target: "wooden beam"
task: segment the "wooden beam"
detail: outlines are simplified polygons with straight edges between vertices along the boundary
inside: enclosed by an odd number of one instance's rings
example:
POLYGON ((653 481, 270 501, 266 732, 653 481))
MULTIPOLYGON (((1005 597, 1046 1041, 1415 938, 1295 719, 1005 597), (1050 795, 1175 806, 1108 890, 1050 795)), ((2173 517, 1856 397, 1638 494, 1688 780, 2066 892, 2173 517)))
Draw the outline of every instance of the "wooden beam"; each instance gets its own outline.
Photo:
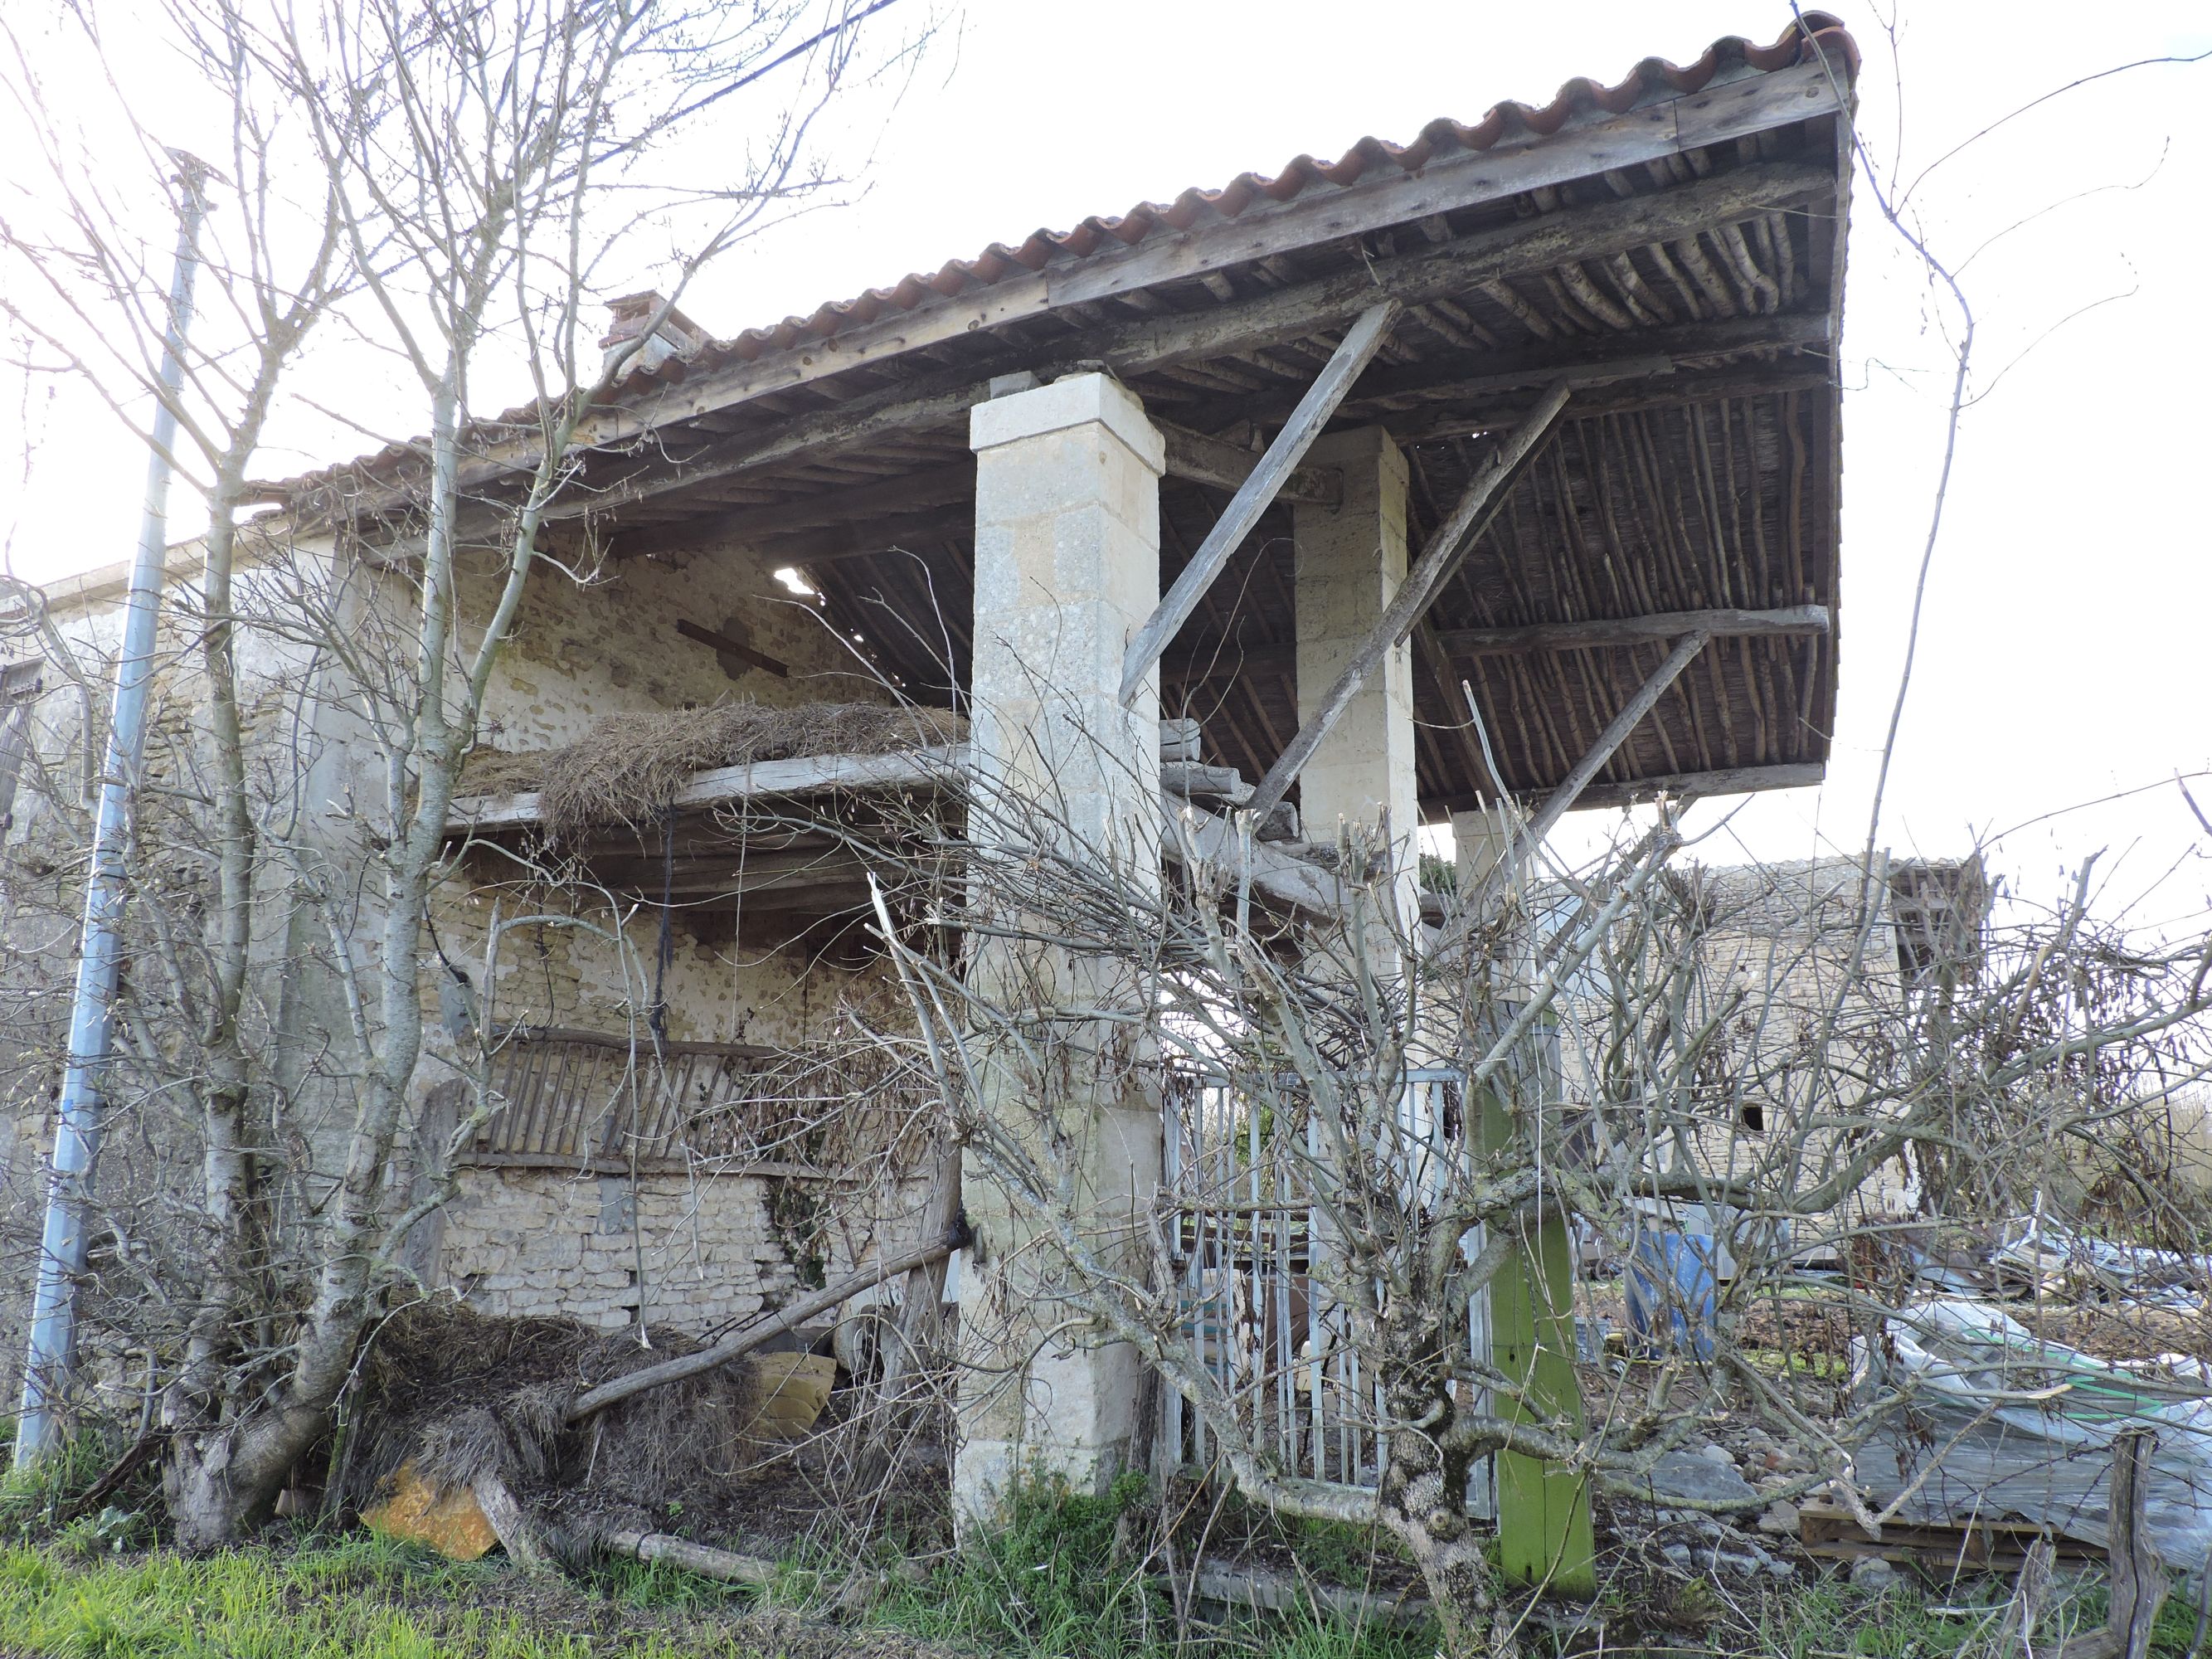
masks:
POLYGON ((1651 614, 1622 618, 1546 623, 1514 628, 1441 629, 1433 636, 1440 648, 1451 657, 1460 658, 1618 647, 1671 641, 1699 630, 1713 637, 1774 637, 1824 635, 1831 631, 1831 616, 1826 605, 1808 605, 1764 611, 1720 609, 1651 614))
MULTIPOLYGON (((1260 454, 1188 428, 1155 418, 1153 423, 1164 440, 1166 474, 1183 480, 1234 491, 1243 488, 1261 460, 1260 454)), ((1334 468, 1297 468, 1287 474, 1275 498, 1292 503, 1334 507, 1341 502, 1343 485, 1340 473, 1334 468)))
MULTIPOLYGON (((898 542, 969 531, 975 485, 972 465, 851 490, 833 491, 775 506, 741 508, 614 532, 611 551, 615 557, 652 556, 722 541, 797 562, 872 556, 898 542), (966 509, 958 513, 932 511, 950 506, 966 509)), ((1182 426, 1156 421, 1165 443, 1168 476, 1233 491, 1245 482, 1260 459, 1259 454, 1182 426)), ((1332 468, 1300 468, 1289 474, 1278 499, 1298 504, 1334 506, 1341 500, 1342 479, 1332 468)))
MULTIPOLYGON (((1083 331, 1068 342, 1066 359, 1030 362, 1041 378, 1100 359, 1126 378, 1184 360, 1260 348, 1346 324, 1383 296, 1413 306, 1460 295, 1484 283, 1620 252, 1835 195, 1838 178, 1832 164, 1755 162, 1650 194, 1577 207, 1482 231, 1414 253, 1369 261, 1357 271, 1306 283, 1204 310, 1137 319, 1115 329, 1083 331)), ((813 452, 825 453, 897 431, 952 422, 988 396, 991 374, 963 370, 924 376, 854 397, 836 407, 778 423, 773 433, 746 444, 706 444, 673 472, 645 468, 553 503, 549 518, 581 517, 813 452)), ((668 391, 588 439, 590 445, 620 442, 727 404, 707 393, 703 379, 668 391)), ((347 499, 341 517, 372 518, 409 500, 405 488, 379 488, 347 499)), ((963 334, 1027 314, 979 296, 980 311, 963 308, 963 334)), ((472 490, 528 468, 520 460, 477 463, 468 481, 472 490)))
MULTIPOLYGON (((955 510, 874 521, 868 524, 825 526, 763 540, 750 550, 773 567, 783 565, 811 567, 875 557, 896 550, 925 556, 935 553, 947 539, 968 540, 973 534, 973 507, 964 507, 955 510)), ((628 542, 617 539, 617 555, 627 556, 628 542)))
POLYGON ((1730 358, 1755 351, 1795 351, 1826 347, 1832 339, 1828 316, 1822 312, 1745 317, 1629 331, 1602 341, 1577 342, 1580 349, 1562 349, 1556 344, 1468 357, 1455 353, 1445 369, 1429 365, 1369 374, 1347 405, 1360 410, 1488 397, 1519 387, 1536 387, 1565 379, 1577 388, 1654 372, 1645 366, 1651 358, 1671 359, 1674 366, 1730 358))
MULTIPOLYGON (((956 744, 866 756, 827 755, 721 768, 699 773, 678 793, 673 805, 679 811, 710 807, 737 799, 781 797, 840 790, 882 791, 934 787, 954 781, 966 765, 966 744, 956 744)), ((505 795, 456 798, 448 814, 447 836, 517 827, 539 822, 539 798, 536 791, 505 795)))
MULTIPOLYGON (((1745 364, 1710 374, 1677 373, 1644 381, 1614 383, 1578 393, 1574 418, 1583 421, 1615 415, 1683 408, 1722 401, 1798 392, 1832 391, 1835 380, 1831 368, 1808 366, 1808 360, 1801 358, 1771 366, 1745 364)), ((1494 429, 1516 423, 1528 406, 1522 398, 1501 398, 1498 403, 1421 407, 1396 413, 1379 412, 1374 419, 1403 445, 1494 429)))
MULTIPOLYGON (((1249 846, 1252 890, 1264 898, 1292 909, 1317 915, 1339 915, 1346 904, 1343 885, 1334 872, 1318 864, 1297 857, 1272 844, 1254 840, 1249 846)), ((1164 796, 1163 856, 1187 868, 1196 862, 1233 872, 1239 869, 1244 854, 1239 831, 1230 820, 1180 797, 1164 796)))
POLYGON ((1552 386, 1522 424, 1516 428, 1477 472, 1448 519, 1433 532, 1419 559, 1333 687, 1257 787, 1249 810, 1261 817, 1276 805, 1367 678, 1409 635, 1443 585, 1456 570, 1544 439, 1556 428, 1569 401, 1570 391, 1564 385, 1552 386))
MULTIPOLYGON (((1787 788, 1817 787, 1825 781, 1825 766, 1817 761, 1651 776, 1621 783, 1593 783, 1582 791, 1572 811, 1622 807, 1648 802, 1662 793, 1683 801, 1787 788)), ((1496 796, 1477 793, 1463 793, 1424 799, 1424 811, 1449 813, 1495 804, 1496 796)), ((1523 799, 1542 792, 1518 792, 1523 799)))
POLYGON ((1119 700, 1127 706, 1159 657, 1258 520, 1384 341, 1402 308, 1396 301, 1388 299, 1368 307, 1348 331, 1285 424, 1237 489, 1221 516, 1127 648, 1119 700))
POLYGON ((1683 635, 1656 672, 1648 678, 1603 731, 1590 749, 1554 790, 1522 830, 1521 844, 1526 850, 1540 847, 1548 832, 1568 809, 1574 805, 1596 773, 1606 764, 1668 688, 1705 647, 1711 636, 1701 629, 1683 635))
POLYGON ((617 533, 617 551, 623 557, 696 547, 709 540, 752 546, 795 532, 842 526, 868 533, 881 521, 915 517, 930 509, 973 502, 975 484, 972 464, 895 478, 860 489, 836 489, 773 506, 739 508, 617 533))
POLYGON ((720 653, 733 656, 754 667, 780 678, 789 678, 788 665, 725 634, 684 619, 679 619, 675 625, 677 632, 684 638, 709 647, 720 653))

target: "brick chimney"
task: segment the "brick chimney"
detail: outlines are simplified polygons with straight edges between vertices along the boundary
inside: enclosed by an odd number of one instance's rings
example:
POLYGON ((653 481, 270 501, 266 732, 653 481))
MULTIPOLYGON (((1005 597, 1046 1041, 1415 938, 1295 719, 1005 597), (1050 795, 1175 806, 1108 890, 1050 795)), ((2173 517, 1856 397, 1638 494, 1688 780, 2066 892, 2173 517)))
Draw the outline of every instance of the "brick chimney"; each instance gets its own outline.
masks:
MULTIPOLYGON (((679 309, 670 308, 647 343, 628 360, 624 374, 656 367, 672 357, 690 358, 708 343, 709 336, 679 309)), ((611 325, 600 344, 607 358, 643 332, 655 313, 665 303, 658 291, 647 290, 610 301, 611 325)))

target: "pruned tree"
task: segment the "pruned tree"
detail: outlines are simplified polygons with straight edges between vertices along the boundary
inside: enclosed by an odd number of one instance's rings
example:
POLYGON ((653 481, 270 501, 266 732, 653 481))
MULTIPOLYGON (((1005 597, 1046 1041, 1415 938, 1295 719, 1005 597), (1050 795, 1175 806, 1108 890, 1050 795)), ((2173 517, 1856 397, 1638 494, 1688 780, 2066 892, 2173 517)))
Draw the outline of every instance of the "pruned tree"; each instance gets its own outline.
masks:
POLYGON ((1825 1492, 1863 1512, 1852 1455, 1904 1402, 1896 1390, 1813 1401, 1803 1374, 1759 1364, 1756 1320, 1808 1286, 1863 1326, 1898 1313, 1885 1287, 1812 1272, 1880 1243, 1899 1221, 1972 1223, 2013 1212, 1988 1186, 2024 1129, 2088 1149, 2113 1143, 2146 1067, 2203 1054, 2212 936, 2132 946, 2126 996, 2080 994, 2112 952, 2075 907, 2049 925, 1923 930, 1903 951, 1888 908, 1861 908, 1856 865, 1843 860, 1809 895, 1804 869, 1732 872, 1790 915, 1747 922, 1684 856, 1684 836, 1667 817, 1590 869, 1539 882, 1519 854, 1460 877, 1441 926, 1407 916, 1399 873, 1356 839, 1336 850, 1334 908, 1293 916, 1255 882, 1249 820, 1211 861, 1187 838, 1164 886, 1115 847, 1086 846, 1050 799, 971 776, 959 825, 869 843, 885 893, 879 921, 909 993, 916 1030, 876 1033, 937 1078, 955 1113, 970 1188, 1002 1194, 1019 1220, 1018 1261, 995 1263, 1028 1300, 1007 1329, 963 1332, 972 1389, 1022 1374, 1025 1344, 1128 1344, 1181 1401, 1182 1437, 1166 1445, 1278 1513, 1381 1526, 1419 1565, 1455 1652, 1487 1650, 1495 1592, 1470 1500, 1486 1460, 1504 1460, 1498 1476, 1640 1495, 1717 1407, 1741 1411, 1793 1453, 1795 1474, 1741 1504, 1825 1492), (1565 1219, 1632 1270, 1653 1334, 1647 1358, 1591 1395, 1574 1384, 1571 1274, 1552 1251, 1565 1219), (1091 1169, 1098 1101, 1160 1102, 1170 1151, 1165 1178, 1131 1209, 1091 1169), (1724 1285, 1683 1279, 1663 1239, 1703 1230, 1733 1256, 1724 1285), (1885 1212, 1875 1177, 1921 1173, 1916 1216, 1885 1212), (1522 1334, 1489 1341, 1485 1308, 1503 1298, 1524 1308, 1522 1334))

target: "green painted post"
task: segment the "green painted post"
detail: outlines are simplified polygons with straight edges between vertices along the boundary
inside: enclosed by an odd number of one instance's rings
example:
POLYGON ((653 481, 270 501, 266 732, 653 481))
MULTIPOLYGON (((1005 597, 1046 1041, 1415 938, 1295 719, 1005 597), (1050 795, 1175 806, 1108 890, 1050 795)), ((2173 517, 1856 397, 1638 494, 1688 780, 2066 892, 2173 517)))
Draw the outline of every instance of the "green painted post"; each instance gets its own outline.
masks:
MULTIPOLYGON (((1492 1364, 1506 1375, 1528 1380, 1525 1401, 1498 1402, 1514 1420, 1583 1423, 1578 1382, 1573 1370, 1574 1340, 1571 1306, 1574 1266, 1565 1218, 1555 1210, 1545 1212, 1534 1236, 1502 1264, 1489 1285, 1492 1364)), ((1563 1595, 1594 1596, 1596 1588, 1592 1514, 1586 1479, 1577 1473, 1520 1453, 1500 1452, 1494 1460, 1501 1569, 1510 1581, 1545 1585, 1563 1595)), ((1486 1093, 1482 1104, 1482 1141, 1485 1152, 1504 1150, 1516 1138, 1513 1114, 1493 1093, 1486 1093)))

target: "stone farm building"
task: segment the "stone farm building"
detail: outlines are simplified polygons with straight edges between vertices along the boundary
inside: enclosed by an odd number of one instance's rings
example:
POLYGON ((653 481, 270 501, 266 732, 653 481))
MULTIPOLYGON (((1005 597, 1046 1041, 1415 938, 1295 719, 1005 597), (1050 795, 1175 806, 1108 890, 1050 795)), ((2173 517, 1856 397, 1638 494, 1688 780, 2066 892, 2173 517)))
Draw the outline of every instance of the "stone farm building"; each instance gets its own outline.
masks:
MULTIPOLYGON (((1484 804, 1510 795, 1537 812, 1817 784, 1830 752, 1839 651, 1838 374, 1855 49, 1835 21, 1815 12, 1768 46, 1724 39, 1686 67, 1648 58, 1620 81, 1350 149, 1025 240, 726 339, 672 314, 592 426, 544 544, 599 576, 534 585, 496 672, 431 920, 444 963, 418 1088, 424 1148, 451 1118, 460 1045, 491 1032, 501 1109, 467 1151, 460 1199, 406 1241, 413 1269, 489 1311, 710 1329, 921 1233, 912 1169, 864 1140, 779 1139, 771 1122, 703 1145, 692 1109, 742 1100, 758 1078, 869 1102, 869 1079, 806 1078, 808 1048, 896 993, 866 931, 867 872, 827 836, 748 834, 748 814, 779 801, 924 797, 953 770, 1030 764, 1069 715, 1124 750, 1061 782, 1072 811, 1100 823, 1178 809, 1168 859, 1224 833, 1231 805, 1283 797, 1257 874, 1286 917, 1330 905, 1333 878, 1309 846, 1378 825, 1410 871, 1420 823, 1485 834, 1484 804), (532 758, 590 738, 605 718, 739 703, 791 716, 777 759, 701 769, 664 821, 594 826, 565 842, 557 882, 527 860, 556 807, 532 758), (827 703, 883 706, 865 744, 807 743, 808 711, 827 703), (653 1010, 665 1011, 655 1088, 623 1082, 653 1010), (824 1206, 823 1191, 879 1163, 868 1202, 824 1206)), ((270 525, 349 581, 363 642, 403 616, 413 451, 404 445, 289 483, 270 525)), ((961 1478, 988 1480, 1022 1442, 1080 1474, 1133 1455, 1132 1358, 1093 1353, 1050 1421, 971 1416, 961 1478)), ((343 701, 314 695, 325 665, 298 644, 268 647, 263 732, 299 759, 301 811, 343 821, 373 750, 343 701)), ((5 746, 18 847, 42 835, 26 758, 67 757, 82 736, 76 691, 31 664, 9 669, 5 746)), ((304 935, 295 975, 264 1018, 304 1066, 337 1013, 304 935)), ((58 584, 49 615, 95 657, 117 639, 119 571, 58 584)), ((12 1203, 32 1204, 51 1065, 17 1066, 12 1203)), ((510 488, 494 438, 465 478, 489 523, 510 488)), ((617 303, 617 338, 657 308, 646 296, 617 303)), ((969 1194, 986 1258, 994 1212, 969 1194)))

